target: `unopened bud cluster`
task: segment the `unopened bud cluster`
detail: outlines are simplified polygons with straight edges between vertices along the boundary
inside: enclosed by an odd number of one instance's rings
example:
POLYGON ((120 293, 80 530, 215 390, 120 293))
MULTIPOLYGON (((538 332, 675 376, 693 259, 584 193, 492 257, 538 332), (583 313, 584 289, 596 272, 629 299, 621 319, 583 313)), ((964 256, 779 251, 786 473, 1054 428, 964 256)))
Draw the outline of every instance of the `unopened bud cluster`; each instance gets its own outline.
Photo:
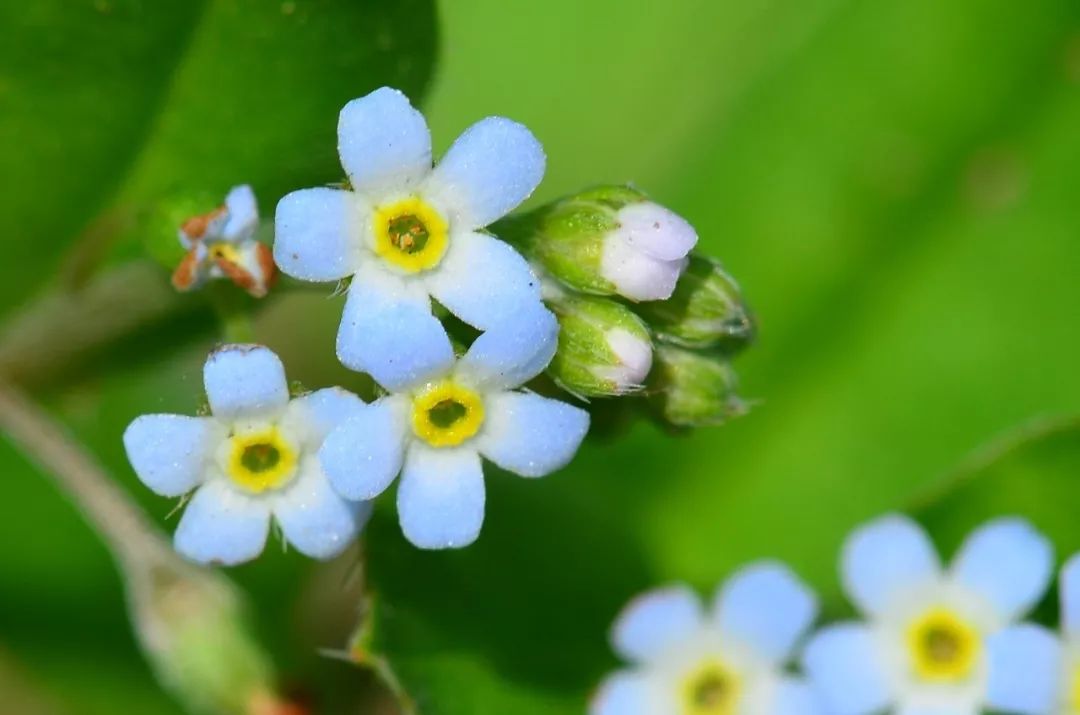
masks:
POLYGON ((504 221, 498 230, 522 250, 545 280, 545 299, 560 321, 559 348, 547 372, 559 386, 583 397, 609 397, 641 392, 666 424, 683 427, 719 422, 745 411, 744 404, 736 395, 736 376, 728 360, 753 339, 754 323, 737 285, 716 260, 692 251, 699 238, 689 222, 630 186, 605 186, 582 192, 504 221))

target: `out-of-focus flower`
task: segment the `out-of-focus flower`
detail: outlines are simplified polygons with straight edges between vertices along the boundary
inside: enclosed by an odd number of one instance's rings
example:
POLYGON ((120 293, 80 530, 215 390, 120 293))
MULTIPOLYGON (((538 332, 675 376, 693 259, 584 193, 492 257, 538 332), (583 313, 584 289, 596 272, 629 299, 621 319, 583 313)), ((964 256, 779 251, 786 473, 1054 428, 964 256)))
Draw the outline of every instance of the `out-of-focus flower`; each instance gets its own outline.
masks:
MULTIPOLYGON (((407 538, 417 546, 429 549, 463 547, 478 537, 484 517, 485 494, 481 455, 504 469, 526 477, 540 477, 560 468, 571 460, 589 427, 588 414, 575 406, 515 389, 542 371, 555 351, 558 328, 554 315, 540 306, 480 335, 460 360, 446 359, 432 377, 415 381, 366 406, 331 433, 320 450, 320 459, 333 487, 348 500, 368 500, 383 492, 401 472, 397 501, 400 523, 407 538)), ((449 338, 443 334, 444 352, 451 355, 449 338)))
POLYGON ((692 226, 675 213, 649 200, 639 191, 625 186, 607 186, 580 193, 505 222, 507 235, 550 274, 576 290, 599 295, 618 295, 633 301, 652 301, 669 298, 688 262, 688 254, 699 239, 692 226))
POLYGON ((140 479, 155 492, 164 496, 179 496, 195 489, 173 539, 178 552, 196 562, 232 565, 255 558, 263 551, 272 516, 288 541, 302 553, 322 560, 340 553, 358 533, 370 513, 370 504, 346 502, 330 488, 316 454, 327 433, 345 418, 362 410, 364 402, 341 388, 327 388, 290 400, 283 366, 277 356, 267 348, 254 345, 228 345, 210 353, 204 368, 204 383, 213 416, 145 415, 134 420, 123 436, 129 460, 140 479))
POLYGON ((567 296, 550 303, 556 314, 560 325, 558 349, 547 371, 558 384, 573 394, 592 397, 623 395, 641 389, 652 365, 652 344, 648 329, 634 313, 624 306, 608 299, 579 296, 567 296))
POLYGON ((814 693, 803 680, 786 674, 785 667, 797 644, 817 616, 817 598, 786 566, 773 562, 760 562, 742 568, 718 589, 710 612, 705 613, 697 596, 686 586, 674 586, 649 592, 632 601, 618 618, 611 633, 614 648, 631 666, 608 677, 590 705, 589 715, 815 715, 821 711, 814 693))
POLYGON ((745 413, 748 405, 737 395, 738 378, 730 363, 718 356, 701 353, 669 345, 658 344, 654 351, 655 364, 649 379, 649 397, 663 421, 675 427, 695 427, 720 423, 745 413))
POLYGON ((250 186, 242 185, 233 188, 226 197, 225 204, 208 213, 188 218, 178 229, 179 240, 187 253, 173 273, 172 282, 176 290, 189 291, 201 287, 208 279, 227 278, 255 297, 264 297, 276 278, 276 270, 270 248, 253 238, 258 222, 256 199, 250 186))
POLYGON ((844 546, 841 568, 845 590, 868 622, 843 622, 825 627, 808 643, 803 660, 806 671, 832 711, 838 715, 858 715, 882 712, 976 715, 986 709, 1027 712, 1036 702, 1025 689, 1031 685, 1015 678, 1015 674, 992 667, 987 654, 989 639, 1021 618, 1043 596, 1052 575, 1053 555, 1052 545, 1024 520, 1009 518, 993 520, 970 534, 949 568, 944 570, 926 533, 910 519, 890 514, 856 530, 844 546))
POLYGON ((481 120, 465 131, 433 170, 430 133, 424 119, 401 92, 385 87, 345 105, 338 122, 339 153, 352 189, 314 188, 294 192, 284 197, 277 206, 274 257, 283 272, 306 281, 333 281, 353 277, 337 339, 338 358, 348 367, 371 374, 381 385, 393 391, 435 375, 451 356, 442 326, 430 310, 432 296, 461 320, 484 331, 540 304, 539 283, 524 259, 512 247, 479 230, 510 211, 530 195, 542 178, 546 161, 541 145, 525 126, 499 116, 481 120))

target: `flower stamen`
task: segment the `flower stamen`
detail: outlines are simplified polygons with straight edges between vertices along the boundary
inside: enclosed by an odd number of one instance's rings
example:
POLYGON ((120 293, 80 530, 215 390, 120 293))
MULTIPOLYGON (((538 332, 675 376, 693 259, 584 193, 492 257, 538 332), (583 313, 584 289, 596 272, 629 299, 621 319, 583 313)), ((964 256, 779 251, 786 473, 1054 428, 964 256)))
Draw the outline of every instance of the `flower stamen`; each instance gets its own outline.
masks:
POLYGON ((432 446, 439 447, 457 446, 474 436, 479 431, 484 419, 484 407, 480 396, 473 391, 451 382, 443 382, 428 386, 414 398, 412 420, 415 434, 432 446))
POLYGON ((448 246, 448 226, 441 214, 418 197, 411 197, 377 208, 373 220, 376 253, 389 263, 410 273, 431 269, 439 264, 448 246))
POLYGON ((268 490, 279 489, 289 482, 295 475, 298 458, 297 451, 275 426, 261 431, 233 435, 228 442, 228 454, 225 463, 225 472, 232 481, 246 490, 257 494, 268 490))
POLYGON ((739 699, 738 679, 720 662, 710 662, 698 669, 685 683, 683 690, 684 694, 683 715, 730 715, 735 712, 739 699))
POLYGON ((915 621, 909 628, 908 641, 914 670, 921 679, 942 682, 954 682, 964 680, 972 674, 980 654, 981 642, 978 634, 973 628, 950 611, 943 609, 933 609, 915 621))

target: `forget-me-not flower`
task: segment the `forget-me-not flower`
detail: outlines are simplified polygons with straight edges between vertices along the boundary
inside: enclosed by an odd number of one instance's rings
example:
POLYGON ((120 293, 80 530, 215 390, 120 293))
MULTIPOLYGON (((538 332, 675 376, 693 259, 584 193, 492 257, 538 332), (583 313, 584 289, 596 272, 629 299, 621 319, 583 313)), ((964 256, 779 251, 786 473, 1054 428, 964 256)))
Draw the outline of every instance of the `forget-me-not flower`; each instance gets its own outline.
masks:
POLYGON ((773 562, 761 562, 744 567, 719 588, 710 611, 706 614, 696 594, 685 586, 673 586, 646 593, 630 603, 618 618, 611 633, 615 651, 631 665, 607 678, 590 705, 589 715, 817 715, 820 711, 816 696, 803 680, 784 672, 796 646, 815 618, 818 608, 815 596, 786 566, 773 562))
POLYGON ((333 281, 352 277, 337 341, 338 358, 351 369, 366 372, 387 389, 396 390, 432 376, 450 355, 441 324, 431 312, 432 297, 466 323, 483 331, 540 302, 539 284, 525 260, 511 246, 480 230, 510 211, 530 195, 542 178, 546 161, 541 145, 525 126, 501 117, 485 118, 464 131, 433 170, 431 138, 424 118, 398 90, 382 88, 349 103, 341 110, 338 126, 338 150, 349 179, 349 189, 315 188, 296 191, 284 197, 277 206, 274 257, 283 272, 306 281, 333 281))
POLYGON ((210 278, 227 278, 257 298, 265 296, 277 275, 271 248, 253 238, 259 222, 255 196, 250 186, 241 185, 230 189, 223 205, 207 213, 189 218, 178 228, 178 239, 187 252, 173 273, 172 282, 176 290, 187 291, 200 287, 210 278))
POLYGON ((969 535, 948 570, 942 567, 937 553, 924 530, 905 516, 888 515, 858 529, 850 536, 843 551, 841 571, 846 592, 868 621, 835 623, 819 631, 807 645, 803 661, 808 675, 821 692, 828 708, 837 715, 868 715, 886 710, 904 715, 976 715, 986 709, 1001 709, 1001 697, 1009 695, 1008 674, 991 667, 987 653, 989 639, 1029 611, 1045 592, 1052 574, 1053 554, 1051 543, 1022 519, 1006 518, 991 521, 969 535))
MULTIPOLYGON (((400 472, 401 478, 397 494, 399 519, 406 538, 421 548, 448 548, 466 546, 477 538, 484 518, 485 496, 481 456, 520 476, 540 477, 562 467, 573 457, 588 428, 588 414, 577 407, 516 388, 542 371, 555 351, 558 328, 553 314, 538 306, 480 335, 459 361, 447 356, 433 376, 402 385, 399 389, 362 408, 329 435, 319 453, 323 467, 334 488, 347 499, 368 500, 382 493, 400 472)), ((442 354, 451 356, 450 342, 444 333, 442 354)))
POLYGON ((177 551, 195 562, 234 565, 257 557, 264 547, 273 517, 288 541, 303 554, 322 560, 339 554, 358 533, 370 513, 370 504, 346 502, 329 486, 316 454, 329 430, 364 406, 362 400, 341 388, 322 389, 291 400, 282 363, 267 347, 252 345, 227 345, 211 353, 204 366, 204 383, 213 416, 198 417, 164 414, 143 415, 134 420, 123 435, 128 458, 141 481, 158 494, 173 497, 195 491, 179 523, 174 540, 177 551))

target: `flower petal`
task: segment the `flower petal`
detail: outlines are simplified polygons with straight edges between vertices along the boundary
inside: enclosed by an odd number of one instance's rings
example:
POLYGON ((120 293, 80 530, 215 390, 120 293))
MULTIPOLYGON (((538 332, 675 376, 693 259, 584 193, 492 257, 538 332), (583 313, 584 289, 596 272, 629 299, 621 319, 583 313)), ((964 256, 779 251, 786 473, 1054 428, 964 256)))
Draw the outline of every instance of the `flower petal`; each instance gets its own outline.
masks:
POLYGON ((924 530, 909 518, 898 515, 885 515, 855 530, 848 538, 843 549, 841 569, 845 590, 862 612, 878 616, 887 613, 892 605, 930 580, 939 577, 941 569, 938 555, 924 530))
POLYGON ((647 592, 635 598, 621 611, 612 628, 611 637, 614 650, 627 661, 641 663, 658 660, 670 649, 689 638, 702 627, 704 617, 700 599, 689 587, 682 585, 674 585, 647 592))
POLYGON ((554 314, 539 304, 507 321, 486 331, 475 340, 455 368, 457 376, 483 390, 498 391, 510 389, 520 386, 540 373, 550 362, 557 348, 559 326, 554 314))
POLYGON ((796 577, 789 568, 778 562, 761 562, 742 568, 721 587, 714 601, 714 613, 722 634, 735 639, 771 663, 779 666, 790 656, 797 641, 808 630, 818 611, 817 599, 811 590, 796 577))
POLYGON ((803 654, 803 668, 822 699, 827 711, 837 715, 867 715, 883 709, 893 701, 883 654, 871 631, 863 625, 849 622, 829 626, 816 633, 809 642, 803 654))
POLYGON ((406 190, 428 174, 433 166, 430 134, 424 116, 411 105, 407 97, 396 89, 383 87, 350 102, 340 111, 338 126, 338 149, 340 157, 354 190, 380 197, 388 193, 406 190))
POLYGON ((989 637, 987 644, 989 666, 988 670, 987 703, 993 710, 1028 715, 1042 715, 1054 712, 1061 689, 1062 658, 1061 643, 1053 633, 1043 627, 1032 624, 1023 624, 1007 628, 989 637))
POLYGON ((589 703, 588 715, 661 715, 649 705, 653 695, 649 682, 645 676, 627 671, 622 671, 609 676, 600 687, 589 703))
POLYGON ((248 238, 253 235, 258 225, 258 215, 256 199, 252 188, 248 185, 241 185, 232 188, 226 197, 225 201, 228 217, 222 232, 223 237, 230 241, 238 241, 248 238))
POLYGON ((608 237, 603 243, 600 265, 601 276, 614 285, 616 293, 633 301, 665 300, 672 295, 679 279, 688 264, 689 259, 661 260, 644 253, 619 234, 608 237))
POLYGON ((896 708, 895 715, 980 715, 982 711, 978 704, 969 698, 941 696, 943 702, 929 704, 921 701, 902 704, 896 708))
POLYGON ((367 372, 384 388, 394 391, 418 384, 448 370, 453 363, 454 356, 452 346, 443 326, 432 314, 429 297, 418 284, 410 283, 372 263, 363 265, 351 284, 337 339, 337 354, 342 363, 354 370, 367 372))
POLYGON ((356 395, 340 387, 332 387, 315 391, 296 398, 291 401, 287 410, 285 420, 296 433, 303 435, 305 447, 310 450, 317 450, 329 434, 339 425, 360 412, 366 407, 366 403, 356 395))
POLYGON ((426 280, 432 295, 461 320, 481 330, 486 330, 512 319, 523 311, 541 304, 540 283, 523 257, 513 248, 504 242, 489 235, 473 232, 463 232, 452 235, 449 251, 438 268, 426 280))
POLYGON ((218 418, 227 419, 254 416, 276 416, 289 402, 289 393, 283 365, 277 355, 262 345, 234 345, 224 345, 210 353, 204 367, 204 385, 213 414, 218 418))
POLYGON ((1076 554, 1069 559, 1062 569, 1060 577, 1060 602, 1061 620, 1063 631, 1067 634, 1072 635, 1080 632, 1080 554, 1076 554))
POLYGON ((1004 518, 990 521, 972 533, 962 546, 951 567, 951 572, 954 579, 989 601, 1005 622, 1012 621, 1031 609, 1045 593, 1052 577, 1054 555, 1051 543, 1026 521, 1018 518, 1004 518))
POLYGON ((502 117, 490 117, 473 124, 457 139, 433 171, 423 191, 433 195, 438 203, 446 208, 456 229, 467 230, 486 226, 513 210, 533 192, 543 177, 546 159, 541 144, 524 125, 502 117))
POLYGON ((385 397, 365 406, 329 434, 318 453, 321 464, 335 491, 349 500, 372 499, 386 489, 401 470, 407 433, 407 402, 402 396, 385 397))
POLYGON ((273 248, 274 259, 281 271, 300 280, 319 282, 339 280, 355 272, 361 263, 363 246, 362 227, 365 212, 359 201, 351 192, 327 188, 313 188, 291 192, 279 201, 275 215, 275 238, 273 248))
POLYGON ((620 225, 616 232, 636 249, 653 258, 665 261, 671 261, 683 259, 697 243, 698 237, 692 226, 682 217, 666 208, 650 201, 628 204, 617 212, 617 219, 620 225))
POLYGON ((817 694, 808 682, 800 678, 792 677, 784 677, 777 685, 773 697, 772 705, 768 712, 772 715, 818 715, 824 712, 823 707, 817 694))
POLYGON ((433 449, 415 442, 408 452, 397 496, 399 517, 405 536, 416 546, 427 549, 457 548, 469 545, 478 537, 484 517, 485 492, 480 457, 475 451, 467 449, 433 449))
POLYGON ((207 462, 219 440, 224 438, 223 430, 214 419, 158 414, 138 416, 125 430, 123 440, 129 461, 140 480, 155 493, 169 497, 181 496, 202 482, 207 462))
POLYGON ((371 502, 348 502, 333 491, 315 456, 309 455, 304 458, 297 480, 275 499, 273 514, 280 525, 286 539, 302 553, 315 559, 328 559, 338 555, 352 542, 371 513, 371 502))
POLYGON ((588 412, 563 402, 531 393, 504 392, 491 394, 485 401, 485 417, 483 430, 477 439, 476 445, 481 454, 502 468, 526 477, 543 476, 563 467, 572 459, 588 430, 589 418, 588 412))
POLYGON ((176 550, 190 560, 205 564, 235 565, 256 558, 264 548, 269 528, 270 514, 268 503, 237 492, 221 478, 205 484, 197 491, 185 510, 174 537, 176 550))

